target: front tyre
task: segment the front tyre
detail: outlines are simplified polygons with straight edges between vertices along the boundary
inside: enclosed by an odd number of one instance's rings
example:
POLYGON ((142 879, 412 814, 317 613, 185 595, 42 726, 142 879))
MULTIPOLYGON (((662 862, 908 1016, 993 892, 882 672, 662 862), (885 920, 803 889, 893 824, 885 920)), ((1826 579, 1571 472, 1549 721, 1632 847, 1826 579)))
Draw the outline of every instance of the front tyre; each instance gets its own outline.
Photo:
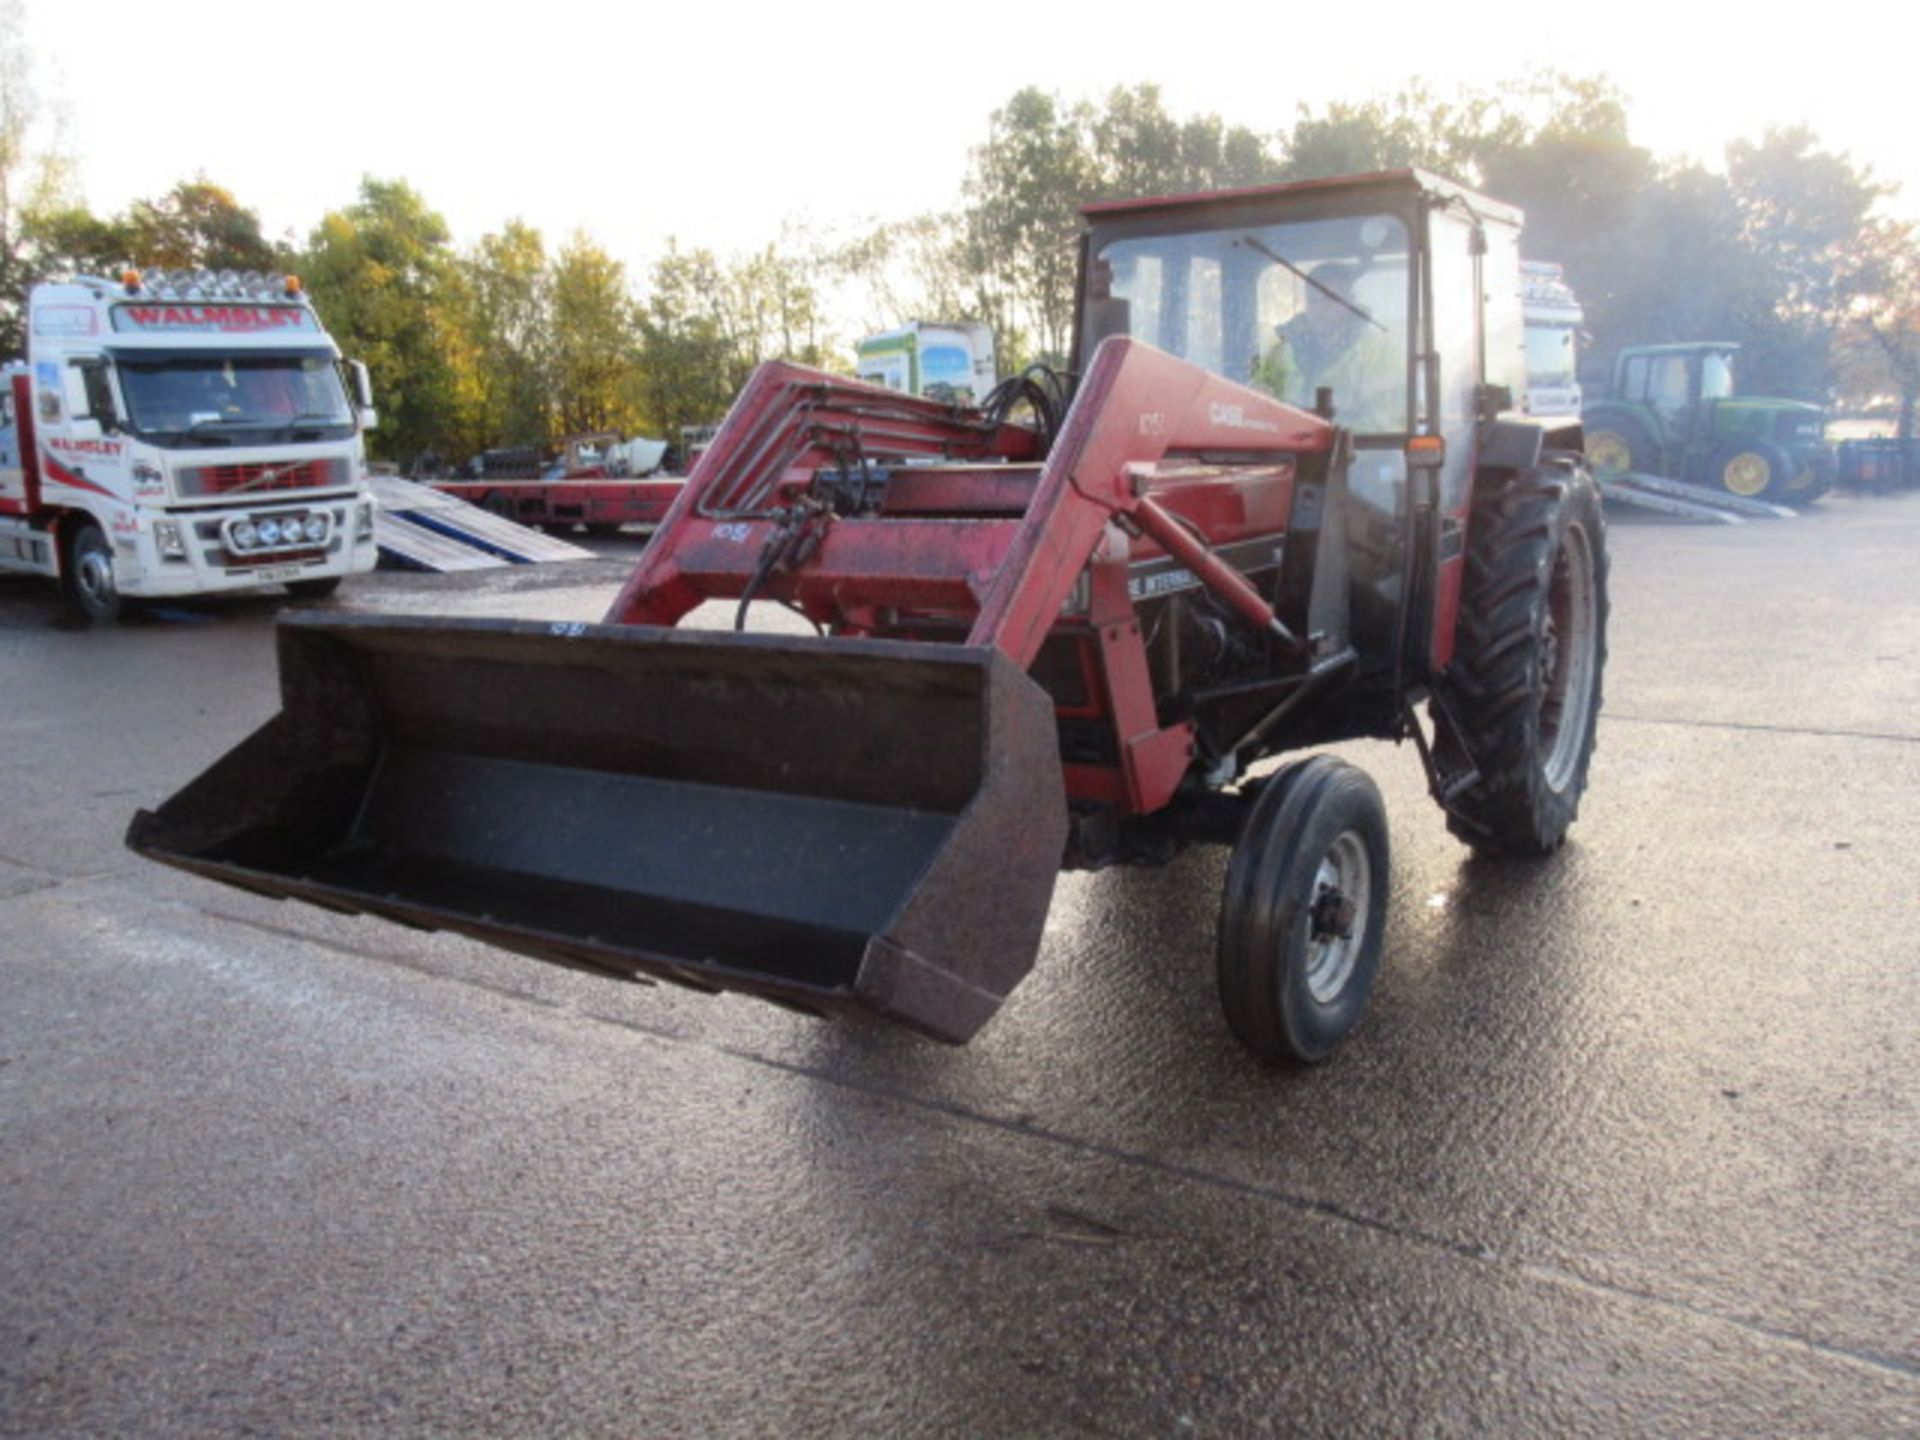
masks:
POLYGON ((1558 849, 1575 817, 1588 774, 1601 702, 1608 606, 1605 529, 1597 486, 1583 464, 1555 460, 1475 493, 1454 659, 1442 684, 1459 735, 1441 727, 1436 741, 1449 768, 1474 770, 1477 778, 1447 801, 1449 830, 1482 854, 1543 855, 1558 849))
POLYGON ((1354 1027, 1364 1010, 1379 965, 1389 890, 1388 824, 1379 791, 1366 773, 1331 757, 1315 757, 1287 768, 1269 780, 1252 805, 1229 861, 1219 921, 1216 963, 1220 998, 1229 1027, 1238 1039, 1268 1063, 1311 1063, 1323 1059, 1354 1027))
POLYGON ((1707 476, 1710 487, 1743 499, 1774 500, 1784 495, 1798 470, 1793 460, 1781 446, 1765 440, 1732 441, 1718 450, 1709 458, 1707 476))
POLYGON ((1831 454, 1815 456, 1803 461, 1797 456, 1793 458, 1799 468, 1786 485, 1783 497, 1786 503, 1795 506, 1810 505, 1825 496, 1832 488, 1835 468, 1831 454))
POLYGON ((77 610, 91 623, 112 623, 123 614, 124 602, 117 585, 112 548, 99 526, 90 521, 79 526, 71 537, 65 581, 68 597, 77 610))

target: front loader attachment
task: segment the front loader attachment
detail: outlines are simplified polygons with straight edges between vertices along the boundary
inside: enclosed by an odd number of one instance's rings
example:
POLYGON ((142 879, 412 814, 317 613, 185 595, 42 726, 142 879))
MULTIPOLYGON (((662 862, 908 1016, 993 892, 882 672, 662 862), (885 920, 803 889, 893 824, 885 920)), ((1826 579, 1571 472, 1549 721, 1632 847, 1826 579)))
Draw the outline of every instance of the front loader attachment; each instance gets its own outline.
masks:
POLYGON ((312 616, 283 619, 279 634, 283 711, 155 812, 136 815, 127 842, 142 855, 249 890, 456 932, 565 965, 752 994, 807 1010, 868 1009, 949 1042, 968 1040, 1032 966, 1062 854, 1067 821, 1054 716, 1045 692, 994 648, 782 637, 654 628, 312 616))

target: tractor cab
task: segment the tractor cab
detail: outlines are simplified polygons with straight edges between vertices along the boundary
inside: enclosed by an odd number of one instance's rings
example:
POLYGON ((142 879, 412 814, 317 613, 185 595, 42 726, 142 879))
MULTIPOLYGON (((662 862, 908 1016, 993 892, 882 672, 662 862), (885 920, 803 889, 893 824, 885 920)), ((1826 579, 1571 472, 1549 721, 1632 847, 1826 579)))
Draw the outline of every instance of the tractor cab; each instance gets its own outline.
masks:
POLYGON ((1353 622, 1362 653, 1399 672, 1445 665, 1453 639, 1446 618, 1457 592, 1459 546, 1478 464, 1496 412, 1510 409, 1527 384, 1518 250, 1522 212, 1426 171, 1408 171, 1088 206, 1077 342, 1078 363, 1084 371, 1102 342, 1115 334, 1142 340, 1224 378, 1335 421, 1353 440, 1348 482, 1353 622), (1430 613, 1409 627, 1402 598, 1421 587, 1408 583, 1407 518, 1416 512, 1440 517, 1418 535, 1417 563, 1437 579, 1430 613))

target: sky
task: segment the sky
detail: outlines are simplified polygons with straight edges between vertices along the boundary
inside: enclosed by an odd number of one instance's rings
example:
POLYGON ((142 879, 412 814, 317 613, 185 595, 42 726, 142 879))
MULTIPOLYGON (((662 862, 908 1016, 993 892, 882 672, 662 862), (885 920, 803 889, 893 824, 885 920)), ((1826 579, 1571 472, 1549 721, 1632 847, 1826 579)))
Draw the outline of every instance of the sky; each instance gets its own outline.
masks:
POLYGON ((1416 77, 1442 95, 1551 68, 1608 75, 1629 95, 1633 138, 1658 153, 1718 163, 1727 141, 1798 122, 1906 192, 1888 208, 1920 215, 1920 152, 1894 118, 1913 84, 1903 44, 1848 46, 1849 35, 1886 38, 1887 5, 1828 0, 1816 26, 1756 7, 1735 20, 1719 5, 1617 3, 1528 8, 1466 1, 1353 5, 1071 3, 1010 7, 759 6, 712 0, 670 8, 550 1, 513 8, 340 0, 286 7, 24 0, 40 98, 60 108, 83 199, 105 215, 201 172, 259 213, 269 234, 304 236, 326 211, 352 203, 363 175, 405 179, 444 215, 463 246, 516 217, 537 225, 554 245, 581 228, 641 277, 671 237, 727 255, 775 242, 787 221, 833 235, 952 204, 993 109, 1030 83, 1078 99, 1124 84, 1157 83, 1172 114, 1210 113, 1265 133, 1289 126, 1299 106, 1388 95, 1416 77))

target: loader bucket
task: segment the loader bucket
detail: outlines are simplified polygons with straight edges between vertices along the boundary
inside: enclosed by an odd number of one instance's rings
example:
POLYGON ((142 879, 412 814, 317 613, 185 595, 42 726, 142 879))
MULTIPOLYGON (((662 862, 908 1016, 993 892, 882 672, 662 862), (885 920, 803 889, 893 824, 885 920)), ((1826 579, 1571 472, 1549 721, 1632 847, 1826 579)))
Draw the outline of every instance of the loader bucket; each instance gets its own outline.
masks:
POLYGON ((953 1043, 969 1039, 1032 966, 1061 859, 1067 819, 1053 711, 1043 690, 996 650, 918 643, 824 640, 638 627, 301 616, 280 623, 282 712, 157 810, 136 815, 127 842, 139 854, 252 891, 469 935, 538 958, 632 978, 661 977, 706 990, 740 990, 806 1010, 867 1009, 953 1043))

